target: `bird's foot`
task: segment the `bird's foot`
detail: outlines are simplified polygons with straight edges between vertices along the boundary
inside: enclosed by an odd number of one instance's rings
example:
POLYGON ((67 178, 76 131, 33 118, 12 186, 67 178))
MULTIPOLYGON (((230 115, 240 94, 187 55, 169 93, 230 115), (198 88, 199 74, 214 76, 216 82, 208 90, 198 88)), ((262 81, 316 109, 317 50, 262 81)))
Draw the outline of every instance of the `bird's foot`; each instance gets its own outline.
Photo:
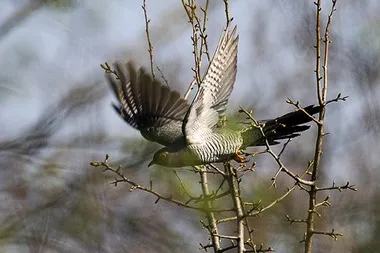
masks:
POLYGON ((241 163, 245 163, 250 161, 247 159, 246 158, 244 155, 244 152, 240 149, 237 149, 233 156, 233 158, 236 162, 241 163))

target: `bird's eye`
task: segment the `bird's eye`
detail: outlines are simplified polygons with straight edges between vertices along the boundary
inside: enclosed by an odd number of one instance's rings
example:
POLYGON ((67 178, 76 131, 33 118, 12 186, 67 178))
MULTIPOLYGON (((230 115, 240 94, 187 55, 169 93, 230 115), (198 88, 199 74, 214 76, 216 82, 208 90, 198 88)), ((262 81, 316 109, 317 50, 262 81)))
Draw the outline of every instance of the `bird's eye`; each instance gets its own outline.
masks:
POLYGON ((163 159, 167 157, 168 153, 169 152, 163 152, 160 154, 160 158, 163 159))

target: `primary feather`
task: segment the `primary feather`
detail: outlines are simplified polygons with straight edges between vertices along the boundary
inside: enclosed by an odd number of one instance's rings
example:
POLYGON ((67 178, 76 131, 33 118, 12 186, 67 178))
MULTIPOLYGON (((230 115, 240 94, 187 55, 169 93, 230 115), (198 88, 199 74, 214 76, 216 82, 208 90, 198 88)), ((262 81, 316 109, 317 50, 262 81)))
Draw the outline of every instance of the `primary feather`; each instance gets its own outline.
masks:
POLYGON ((114 93, 120 102, 113 105, 118 114, 130 125, 140 131, 143 136, 147 139, 161 144, 167 146, 177 142, 183 141, 182 127, 182 123, 189 108, 187 101, 182 98, 178 92, 171 90, 166 86, 161 84, 158 80, 154 79, 141 67, 137 72, 134 65, 131 61, 124 66, 118 62, 114 64, 118 79, 110 74, 105 75, 114 93))
POLYGON ((203 143, 213 135, 213 130, 223 116, 225 111, 228 100, 234 85, 237 69, 237 55, 238 35, 236 35, 236 25, 231 32, 229 26, 228 26, 220 39, 214 55, 194 99, 186 116, 183 126, 183 130, 187 144, 192 144, 203 143))

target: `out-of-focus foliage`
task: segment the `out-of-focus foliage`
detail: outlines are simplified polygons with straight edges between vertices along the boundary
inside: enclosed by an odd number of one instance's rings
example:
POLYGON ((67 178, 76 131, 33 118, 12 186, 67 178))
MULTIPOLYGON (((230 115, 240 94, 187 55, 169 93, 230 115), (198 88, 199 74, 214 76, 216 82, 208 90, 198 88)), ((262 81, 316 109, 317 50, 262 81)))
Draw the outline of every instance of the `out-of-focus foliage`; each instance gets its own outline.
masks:
MULTIPOLYGON (((106 153, 110 154, 114 166, 122 164, 123 173, 137 182, 148 187, 152 180, 153 188, 165 194, 186 199, 182 186, 171 169, 156 167, 147 168, 147 162, 158 146, 148 143, 116 116, 109 103, 112 99, 99 64, 105 61, 136 59, 137 63, 147 66, 149 61, 145 36, 143 15, 139 1, 39 1, 3 1, 0 10, 0 180, 0 252, 195 252, 199 242, 207 243, 207 233, 198 221, 204 218, 198 212, 187 210, 161 200, 155 205, 156 197, 137 191, 130 192, 129 186, 120 184, 115 188, 111 183, 114 176, 88 166, 90 161, 103 159, 106 153)), ((378 153, 380 108, 379 71, 379 23, 380 3, 376 1, 338 1, 338 9, 333 19, 329 85, 332 98, 339 92, 351 97, 346 103, 329 105, 327 127, 329 134, 326 139, 321 182, 328 186, 335 180, 339 183, 349 182, 359 187, 359 192, 333 192, 331 198, 333 206, 323 210, 316 223, 317 229, 341 231, 345 236, 337 241, 324 237, 315 237, 314 252, 374 252, 378 249, 380 178, 378 153)), ((232 116, 239 105, 253 109, 256 118, 273 118, 294 108, 284 104, 287 97, 300 101, 304 105, 315 102, 314 65, 314 6, 312 1, 240 1, 231 1, 231 11, 240 33, 238 76, 229 109, 232 116)), ((159 1, 147 0, 155 62, 163 72, 171 87, 184 91, 192 79, 191 67, 193 63, 190 32, 180 1, 172 1, 164 5, 159 1)), ((256 243, 263 243, 281 252, 300 252, 303 227, 297 224, 289 225, 285 217, 304 218, 307 204, 304 192, 297 190, 270 211, 250 220, 254 227, 256 243)), ((243 179, 243 196, 253 201, 261 201, 264 206, 285 192, 292 182, 283 176, 277 181, 278 188, 268 189, 277 167, 267 154, 256 158, 256 170, 245 175, 243 179)), ((315 137, 313 129, 290 143, 283 157, 284 162, 297 173, 302 173, 313 154, 315 137)), ((222 5, 212 4, 209 8, 209 47, 212 52, 224 23, 224 10, 222 5)), ((177 171, 183 183, 196 196, 200 194, 197 175, 184 169, 177 171)), ((234 229, 226 225, 221 232, 234 229)), ((330 1, 324 1, 327 9, 330 1)))

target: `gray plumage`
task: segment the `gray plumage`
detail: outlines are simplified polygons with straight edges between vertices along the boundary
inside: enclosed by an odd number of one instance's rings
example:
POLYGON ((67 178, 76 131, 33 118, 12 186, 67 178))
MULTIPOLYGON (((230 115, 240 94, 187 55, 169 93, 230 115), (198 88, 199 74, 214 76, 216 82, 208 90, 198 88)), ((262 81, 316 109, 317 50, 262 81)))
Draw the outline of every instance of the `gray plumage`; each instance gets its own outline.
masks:
POLYGON ((140 68, 137 72, 132 62, 128 62, 125 66, 119 63, 113 64, 120 79, 119 81, 109 74, 106 76, 112 89, 120 103, 119 105, 113 104, 113 106, 119 115, 130 125, 141 132, 144 137, 149 140, 167 146, 171 145, 177 142, 183 142, 184 138, 182 131, 182 124, 185 116, 190 106, 186 100, 182 98, 178 92, 171 90, 166 86, 162 85, 158 80, 153 80, 150 74, 147 73, 144 68, 140 68), (129 74, 129 80, 125 74, 126 70, 129 74))

